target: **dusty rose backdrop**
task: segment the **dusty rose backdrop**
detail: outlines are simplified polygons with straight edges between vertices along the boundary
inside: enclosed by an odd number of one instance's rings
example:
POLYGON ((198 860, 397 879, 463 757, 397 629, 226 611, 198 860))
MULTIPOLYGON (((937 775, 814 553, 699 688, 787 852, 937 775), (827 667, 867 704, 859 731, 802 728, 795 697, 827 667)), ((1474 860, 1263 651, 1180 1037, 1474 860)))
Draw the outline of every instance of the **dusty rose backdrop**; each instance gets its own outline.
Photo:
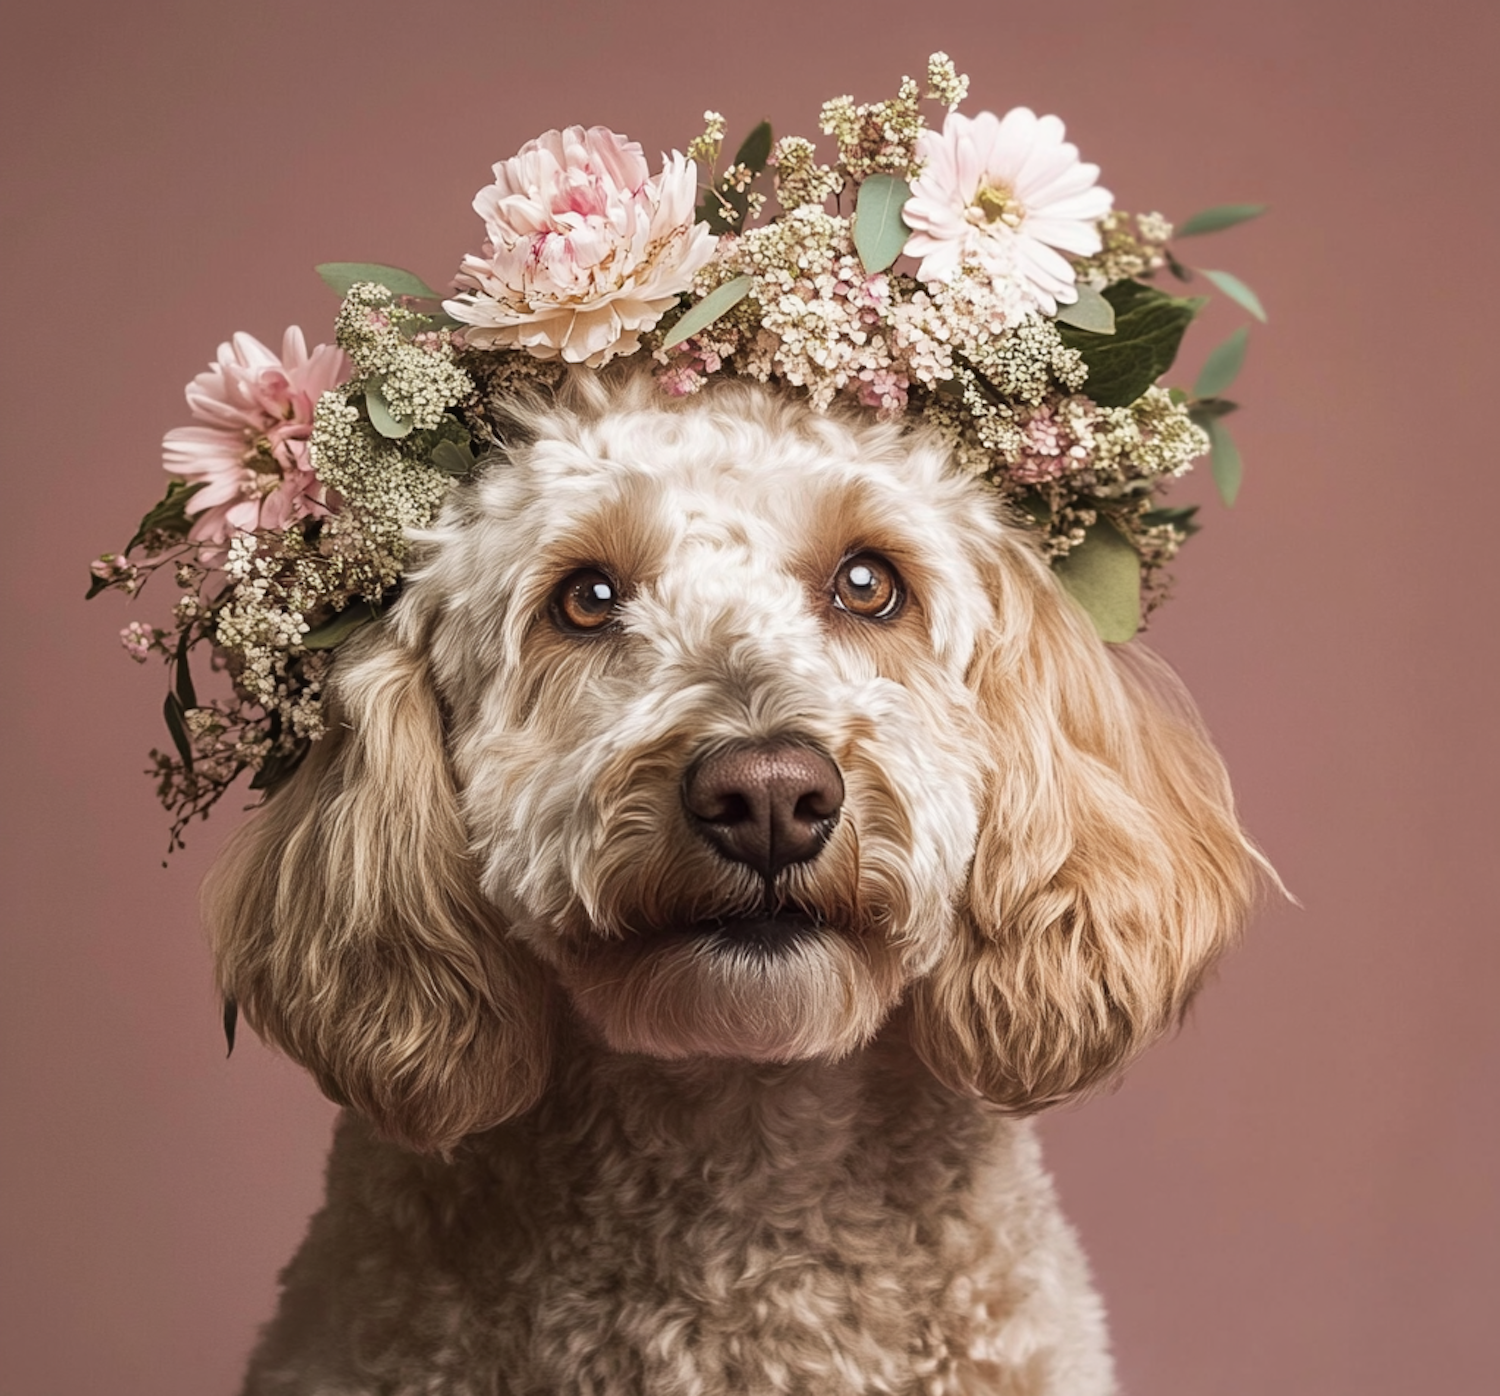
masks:
MULTIPOLYGON (((336 304, 310 271, 325 259, 389 260, 441 281, 479 236, 467 203, 494 161, 550 125, 603 122, 659 150, 690 138, 705 107, 810 133, 820 100, 845 90, 872 101, 941 46, 975 79, 969 109, 1025 103, 1058 113, 1121 202, 1178 217, 1222 200, 1267 200, 1272 217, 1191 248, 1259 289, 1273 322, 1254 332, 1236 427, 1248 466, 1242 501, 1231 514, 1212 504, 1150 638, 1188 678, 1236 774, 1245 815, 1303 904, 1270 908, 1177 1039, 1151 1054, 1117 1094, 1049 1121, 1050 1156, 1106 1292, 1127 1390, 1159 1396, 1397 1396, 1493 1392, 1500 1145, 1497 1135, 1496 651, 1495 58, 1500 27, 1490 4, 1185 0, 711 5, 424 3, 28 3, 8 12, 3 43, 3 390, 4 861, 0 1394, 8 1396, 227 1394, 314 1200, 332 1112, 301 1074, 248 1041, 225 1062, 195 912, 195 883, 236 815, 226 809, 162 871, 166 824, 139 769, 158 731, 162 678, 127 661, 115 632, 164 602, 81 601, 88 557, 120 543, 159 487, 160 434, 183 419, 181 387, 235 328, 274 341, 289 322, 326 336, 336 304)), ((1220 307, 1197 337, 1184 373, 1241 318, 1220 307)))

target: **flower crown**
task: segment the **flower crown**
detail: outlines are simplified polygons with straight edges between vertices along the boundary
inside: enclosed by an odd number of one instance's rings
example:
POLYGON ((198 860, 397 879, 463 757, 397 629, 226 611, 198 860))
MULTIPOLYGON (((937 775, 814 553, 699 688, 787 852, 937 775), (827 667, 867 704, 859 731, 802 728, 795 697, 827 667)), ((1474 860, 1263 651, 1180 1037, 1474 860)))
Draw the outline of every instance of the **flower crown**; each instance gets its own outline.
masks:
MULTIPOLYGON (((1163 568, 1195 529, 1194 508, 1164 505, 1162 489, 1206 452, 1226 505, 1239 490, 1240 460, 1222 420, 1236 405, 1222 397, 1245 356, 1247 327, 1212 351, 1191 393, 1159 385, 1205 297, 1176 297, 1152 283, 1162 270, 1183 282, 1194 275, 1167 248, 1173 229, 1159 214, 1121 214, 1054 116, 957 112, 968 82, 941 52, 929 60, 926 93, 908 77, 894 99, 862 106, 845 96, 824 104, 819 127, 837 142, 836 162, 822 165, 813 141, 756 127, 720 173, 724 118, 709 111, 704 132, 652 174, 639 145, 600 127, 548 132, 499 165, 473 203, 487 229, 483 252, 464 257, 447 299, 410 273, 374 264, 325 264, 317 270, 342 297, 334 345, 308 349, 299 328, 287 329, 279 354, 240 332, 186 388, 193 424, 168 431, 163 445, 169 487, 123 550, 94 561, 89 596, 110 588, 133 595, 156 569, 170 564, 181 592, 169 629, 132 621, 121 636, 134 659, 164 658, 171 672, 164 712, 172 749, 151 753, 161 801, 174 816, 171 844, 247 770, 252 789, 269 789, 291 772, 323 730, 321 698, 333 650, 395 600, 413 532, 432 524, 450 491, 497 449, 507 395, 552 391, 573 364, 596 368, 631 354, 650 362, 664 394, 691 395, 715 374, 786 384, 819 410, 846 399, 886 418, 916 418, 945 438, 959 467, 985 478, 1004 496, 1108 641, 1126 641, 1165 592, 1163 568), (217 696, 199 697, 191 660, 203 647, 226 680, 217 696), (948 108, 940 129, 924 123, 922 97, 948 108)), ((1227 205, 1190 218, 1177 236, 1214 232, 1258 215, 1260 205, 1227 205)), ((1257 319, 1266 318, 1255 293, 1227 271, 1200 274, 1257 319)))

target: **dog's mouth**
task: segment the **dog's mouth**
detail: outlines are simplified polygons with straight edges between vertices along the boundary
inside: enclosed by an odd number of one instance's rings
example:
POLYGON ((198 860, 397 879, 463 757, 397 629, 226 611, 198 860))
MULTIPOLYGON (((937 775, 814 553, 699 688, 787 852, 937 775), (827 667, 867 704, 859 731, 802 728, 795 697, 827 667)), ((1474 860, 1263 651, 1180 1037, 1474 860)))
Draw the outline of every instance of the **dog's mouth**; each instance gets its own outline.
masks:
POLYGON ((801 909, 788 908, 766 913, 705 919, 670 928, 668 934, 676 938, 692 942, 710 953, 729 953, 771 958, 792 951, 827 928, 824 919, 801 909))

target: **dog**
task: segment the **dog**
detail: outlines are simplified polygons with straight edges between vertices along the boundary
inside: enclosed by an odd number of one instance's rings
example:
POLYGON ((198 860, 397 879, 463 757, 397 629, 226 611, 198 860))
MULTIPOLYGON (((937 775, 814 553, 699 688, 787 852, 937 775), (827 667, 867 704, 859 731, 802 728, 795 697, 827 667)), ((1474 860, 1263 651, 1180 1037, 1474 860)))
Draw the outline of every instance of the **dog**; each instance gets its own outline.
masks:
POLYGON ((340 651, 329 690, 332 726, 296 775, 230 840, 204 894, 221 987, 265 1040, 304 1064, 343 1111, 328 1168, 326 1202, 282 1278, 281 1304, 249 1364, 249 1396, 886 1394, 1096 1396, 1115 1390, 1103 1311, 1075 1235, 1060 1213, 1027 1115, 1103 1085, 1179 1016, 1250 908, 1265 866, 1238 823, 1226 775, 1178 681, 1145 650, 1104 645, 993 487, 958 472, 939 438, 855 411, 818 413, 787 391, 730 378, 673 401, 644 373, 614 367, 511 405, 505 445, 420 538, 400 602, 340 651))

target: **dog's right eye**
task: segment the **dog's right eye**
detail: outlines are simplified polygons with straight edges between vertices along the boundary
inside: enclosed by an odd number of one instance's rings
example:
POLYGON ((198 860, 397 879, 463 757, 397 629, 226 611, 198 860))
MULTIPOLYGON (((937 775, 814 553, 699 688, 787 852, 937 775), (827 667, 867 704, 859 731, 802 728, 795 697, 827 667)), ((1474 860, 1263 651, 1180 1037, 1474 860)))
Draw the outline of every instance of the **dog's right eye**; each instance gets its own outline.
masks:
POLYGON ((554 592, 552 608, 554 619, 565 630, 584 633, 598 631, 609 625, 615 618, 620 599, 619 589, 609 577, 598 569, 586 568, 570 574, 554 592))

